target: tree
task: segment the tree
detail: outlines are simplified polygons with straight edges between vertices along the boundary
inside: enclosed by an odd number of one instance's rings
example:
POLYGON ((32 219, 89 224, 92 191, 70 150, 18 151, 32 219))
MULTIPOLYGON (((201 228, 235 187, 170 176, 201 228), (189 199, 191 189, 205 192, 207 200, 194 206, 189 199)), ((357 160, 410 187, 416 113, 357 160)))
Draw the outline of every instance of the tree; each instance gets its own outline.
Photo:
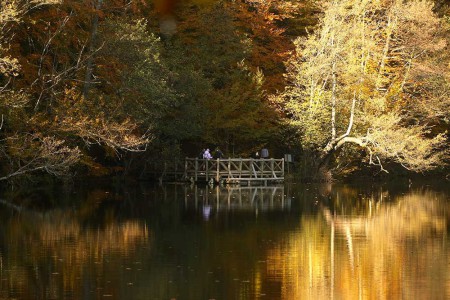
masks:
POLYGON ((276 0, 240 0, 238 1, 227 1, 226 5, 230 11, 240 32, 246 36, 249 47, 248 64, 253 69, 259 69, 264 75, 263 89, 269 92, 274 92, 282 89, 284 85, 283 74, 285 71, 284 61, 288 58, 288 53, 292 50, 292 44, 290 41, 290 37, 285 34, 286 28, 282 22, 298 17, 298 11, 308 5, 304 2, 300 3, 296 1, 276 0))
POLYGON ((19 75, 21 67, 17 58, 9 55, 12 28, 13 24, 21 22, 24 15, 31 10, 44 5, 49 5, 59 3, 56 1, 42 0, 44 1, 2 1, 0 8, 0 101, 1 122, 0 127, 1 132, 0 147, 0 155, 2 159, 2 173, 0 182, 8 179, 37 171, 42 171, 59 176, 67 175, 70 167, 78 161, 81 151, 76 147, 70 147, 66 145, 64 140, 58 138, 53 135, 45 135, 38 133, 27 132, 23 130, 24 124, 31 120, 25 111, 30 101, 29 95, 23 91, 15 91, 10 88, 11 81, 19 75))
POLYGON ((207 144, 219 145, 228 153, 233 153, 233 145, 235 153, 248 154, 250 149, 268 138, 269 134, 276 125, 276 115, 265 100, 263 88, 264 77, 260 71, 248 63, 251 53, 251 41, 243 32, 236 21, 233 9, 225 2, 219 2, 213 5, 201 6, 187 4, 179 9, 179 21, 176 34, 164 40, 164 50, 163 55, 170 67, 170 82, 177 93, 176 109, 171 110, 163 127, 166 137, 175 137, 173 133, 177 133, 180 141, 195 146, 197 151, 200 146, 207 144), (185 122, 180 128, 181 121, 185 122), (172 116, 177 116, 176 121, 172 116))
POLYGON ((345 1, 330 1, 326 4, 323 17, 316 30, 305 38, 298 38, 295 42, 296 51, 289 60, 287 76, 289 85, 279 97, 286 103, 286 110, 291 116, 291 123, 301 131, 303 147, 317 152, 319 159, 318 168, 326 168, 331 158, 342 159, 355 146, 360 149, 370 164, 379 165, 383 171, 382 161, 393 161, 412 171, 425 171, 436 167, 444 162, 446 154, 444 133, 433 134, 423 119, 414 121, 406 109, 408 102, 411 106, 425 95, 412 95, 418 83, 412 80, 412 73, 424 73, 417 62, 425 56, 439 49, 444 45, 434 37, 439 29, 439 19, 432 13, 432 4, 426 1, 388 1, 349 0, 345 1))
POLYGON ((104 22, 100 28, 100 37, 104 46, 99 52, 97 75, 101 83, 99 89, 102 93, 107 94, 110 99, 116 103, 115 109, 132 117, 145 130, 158 127, 160 121, 177 102, 175 91, 171 87, 169 81, 169 70, 161 56, 162 45, 160 39, 154 34, 148 31, 145 19, 132 19, 128 17, 117 17, 104 22))
POLYGON ((146 128, 139 127, 143 120, 136 113, 131 115, 122 109, 123 99, 119 97, 111 97, 104 85, 96 88, 93 94, 83 98, 82 92, 85 65, 93 59, 92 54, 84 51, 86 47, 84 26, 89 15, 83 5, 71 1, 60 4, 52 0, 43 1, 6 1, 6 5, 2 2, 0 49, 0 74, 1 90, 0 97, 1 129, 0 152, 2 156, 2 173, 0 180, 5 180, 40 170, 59 177, 69 175, 70 168, 81 161, 93 161, 89 149, 91 144, 98 144, 117 154, 128 151, 141 151, 145 149, 151 136, 146 128))

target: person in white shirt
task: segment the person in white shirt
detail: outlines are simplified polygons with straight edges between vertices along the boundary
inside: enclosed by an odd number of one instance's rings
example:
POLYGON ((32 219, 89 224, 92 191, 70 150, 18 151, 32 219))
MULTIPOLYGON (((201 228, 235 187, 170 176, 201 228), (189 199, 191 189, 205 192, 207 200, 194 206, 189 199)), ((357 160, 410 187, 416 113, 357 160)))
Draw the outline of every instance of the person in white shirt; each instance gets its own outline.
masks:
POLYGON ((208 147, 203 154, 203 159, 208 159, 206 160, 212 159, 212 156, 208 147))

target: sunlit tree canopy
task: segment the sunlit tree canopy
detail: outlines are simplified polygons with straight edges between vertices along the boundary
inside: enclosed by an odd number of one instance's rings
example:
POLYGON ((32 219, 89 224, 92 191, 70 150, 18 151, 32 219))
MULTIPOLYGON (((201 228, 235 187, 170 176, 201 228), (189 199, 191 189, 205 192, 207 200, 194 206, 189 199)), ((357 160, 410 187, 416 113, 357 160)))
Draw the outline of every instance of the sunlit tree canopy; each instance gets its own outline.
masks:
MULTIPOLYGON (((386 160, 394 161, 411 170, 422 171, 437 167, 446 160, 446 138, 444 132, 435 133, 426 118, 416 119, 411 109, 426 101, 429 107, 440 107, 440 98, 418 92, 423 83, 416 79, 433 76, 448 83, 448 72, 440 73, 430 57, 447 47, 446 40, 438 34, 442 30, 440 20, 433 12, 433 3, 424 1, 410 1, 406 4, 402 1, 331 1, 326 4, 323 18, 314 31, 304 38, 298 38, 295 42, 296 49, 289 61, 287 74, 288 86, 280 96, 286 104, 286 110, 292 116, 291 121, 301 132, 303 146, 319 152, 320 166, 327 164, 332 154, 353 144, 363 149, 369 163, 378 165, 383 169, 382 162, 386 160)), ((439 88, 448 95, 448 84, 439 88)), ((345 160, 346 153, 352 155, 348 151, 342 151, 345 160)))
POLYGON ((428 171, 444 165, 448 160, 449 98, 449 8, 445 1, 391 1, 199 0, 164 0, 142 1, 102 0, 91 1, 25 0, 1 0, 0 12, 0 180, 7 180, 29 175, 46 173, 60 177, 76 174, 105 175, 121 172, 129 175, 144 174, 146 164, 158 159, 164 160, 197 155, 201 148, 221 146, 227 157, 247 157, 266 146, 276 158, 292 152, 306 171, 321 168, 333 171, 363 169, 361 161, 380 166, 384 171, 391 162, 413 171, 428 171))

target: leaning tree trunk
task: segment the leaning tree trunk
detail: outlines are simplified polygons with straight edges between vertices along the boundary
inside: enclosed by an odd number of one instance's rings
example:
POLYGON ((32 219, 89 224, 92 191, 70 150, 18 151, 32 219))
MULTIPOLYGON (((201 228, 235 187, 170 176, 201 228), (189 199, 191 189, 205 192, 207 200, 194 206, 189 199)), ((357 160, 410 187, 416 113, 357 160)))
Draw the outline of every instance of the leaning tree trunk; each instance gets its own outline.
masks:
POLYGON ((365 142, 361 139, 352 137, 349 137, 354 121, 354 113, 356 102, 356 95, 354 94, 351 107, 348 127, 345 133, 337 137, 335 136, 336 132, 334 128, 335 124, 333 121, 332 125, 333 129, 332 132, 332 136, 330 140, 324 148, 320 153, 316 170, 318 176, 329 173, 329 169, 328 169, 331 158, 344 144, 349 142, 358 144, 362 146, 365 142))

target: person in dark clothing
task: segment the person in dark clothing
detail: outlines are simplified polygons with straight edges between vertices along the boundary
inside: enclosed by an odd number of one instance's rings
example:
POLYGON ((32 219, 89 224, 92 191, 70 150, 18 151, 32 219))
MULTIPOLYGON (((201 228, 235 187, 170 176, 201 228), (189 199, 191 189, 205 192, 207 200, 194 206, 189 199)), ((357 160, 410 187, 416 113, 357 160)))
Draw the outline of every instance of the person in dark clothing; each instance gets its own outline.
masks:
POLYGON ((266 159, 269 158, 269 152, 267 148, 263 148, 261 151, 261 157, 262 159, 266 159))
POLYGON ((203 159, 205 151, 205 148, 203 148, 198 157, 199 159, 203 159))
POLYGON ((223 158, 223 152, 218 148, 220 147, 216 147, 214 154, 214 159, 219 159, 223 158))

